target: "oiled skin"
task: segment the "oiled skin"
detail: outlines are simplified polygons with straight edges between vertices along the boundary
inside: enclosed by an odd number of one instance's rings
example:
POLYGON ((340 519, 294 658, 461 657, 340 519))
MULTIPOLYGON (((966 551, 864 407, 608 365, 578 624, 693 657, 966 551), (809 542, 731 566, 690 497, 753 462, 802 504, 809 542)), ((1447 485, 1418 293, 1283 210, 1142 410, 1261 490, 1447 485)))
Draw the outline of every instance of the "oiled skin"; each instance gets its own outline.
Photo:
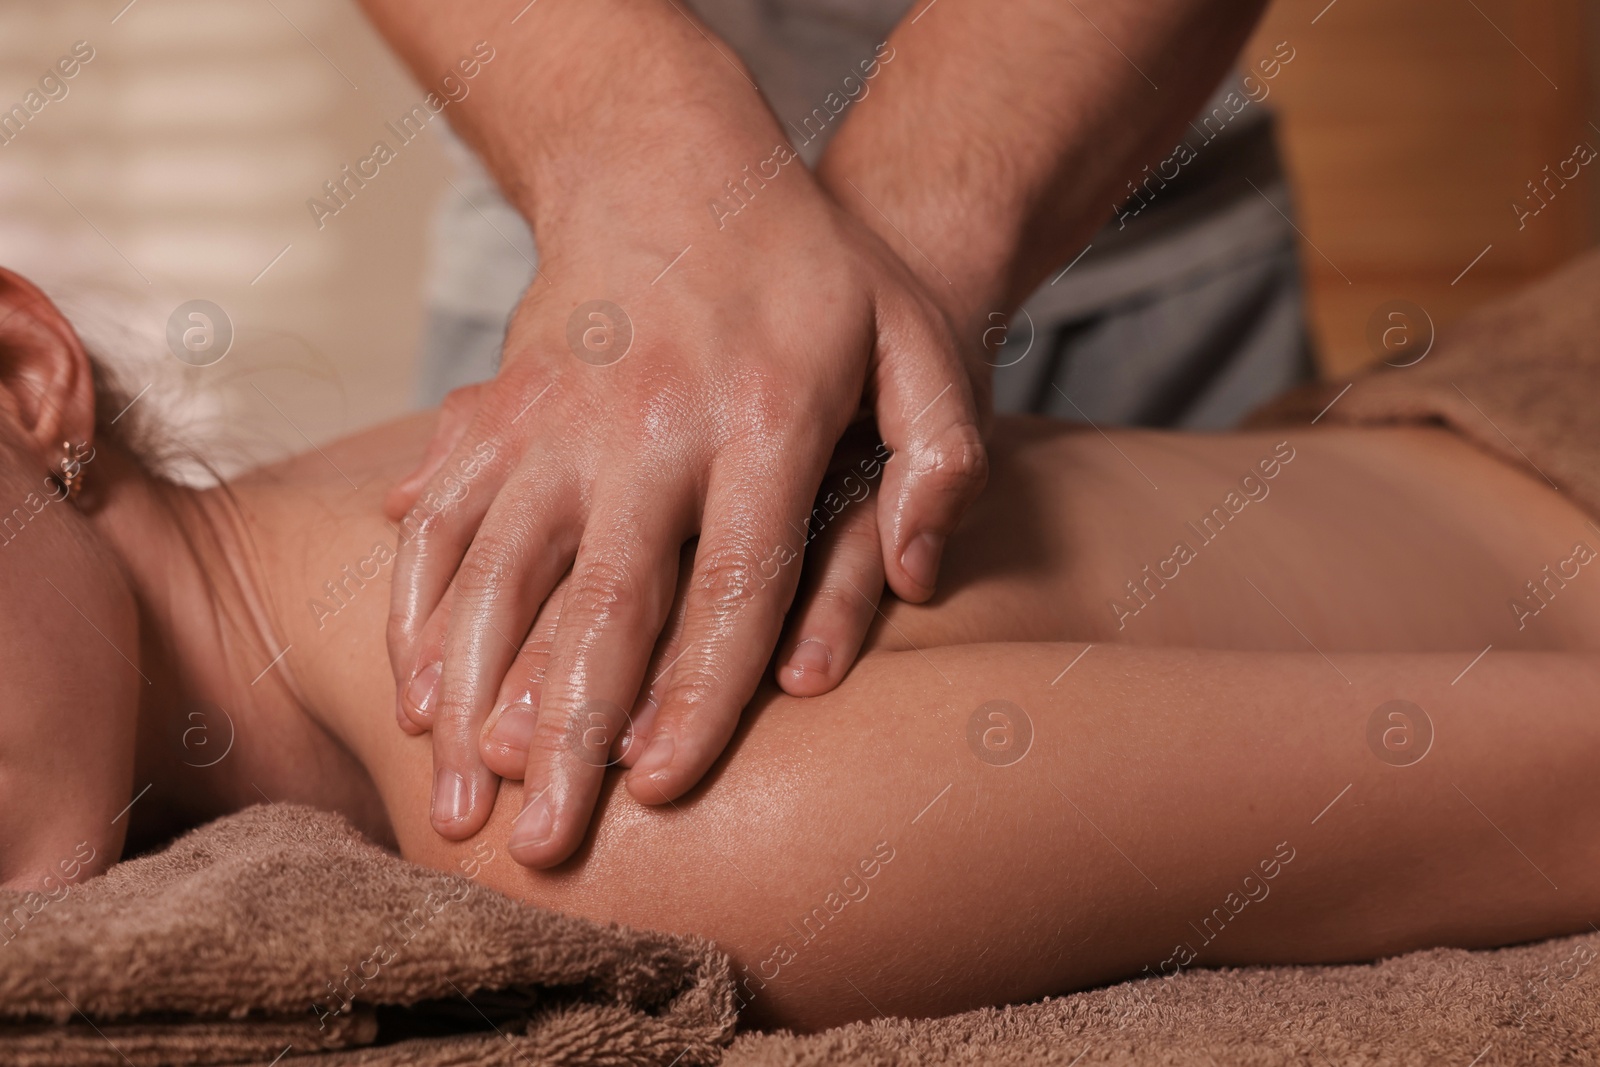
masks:
MULTIPOLYGON (((406 857, 473 876, 527 901, 605 920, 712 936, 734 956, 749 1022, 810 1028, 882 1014, 931 1015, 1192 964, 1360 959, 1428 944, 1489 945, 1577 930, 1600 902, 1600 806, 1591 770, 1600 747, 1600 582, 1586 566, 1519 629, 1509 601, 1581 542, 1600 544, 1584 513, 1543 484, 1436 430, 1295 430, 1269 435, 1096 434, 1039 422, 1002 422, 990 490, 951 546, 943 596, 927 606, 887 603, 861 663, 834 694, 804 700, 764 689, 708 783, 677 804, 645 808, 608 781, 597 826, 573 863, 542 873, 517 866, 502 847, 522 791, 507 782, 487 828, 470 842, 448 843, 429 827, 429 741, 398 730, 383 639, 387 568, 330 614, 322 585, 396 537, 376 508, 387 480, 404 471, 426 438, 427 421, 412 419, 326 449, 359 492, 314 454, 236 484, 304 711, 371 777, 376 809, 406 857), (1373 710, 1395 698, 1420 705, 1433 725, 1431 750, 1410 767, 1381 760, 1367 740, 1373 710), (980 760, 968 737, 973 712, 995 699, 1013 702, 1031 722, 1032 745, 1009 767, 980 760), (1109 606, 1185 537, 1196 556, 1131 618, 1109 606), (1187 529, 1254 471, 1267 488, 1207 544, 1187 529), (1259 462, 1286 449, 1294 457, 1261 480, 1259 462)), ((327 774, 284 771, 280 793, 324 804, 327 774)))

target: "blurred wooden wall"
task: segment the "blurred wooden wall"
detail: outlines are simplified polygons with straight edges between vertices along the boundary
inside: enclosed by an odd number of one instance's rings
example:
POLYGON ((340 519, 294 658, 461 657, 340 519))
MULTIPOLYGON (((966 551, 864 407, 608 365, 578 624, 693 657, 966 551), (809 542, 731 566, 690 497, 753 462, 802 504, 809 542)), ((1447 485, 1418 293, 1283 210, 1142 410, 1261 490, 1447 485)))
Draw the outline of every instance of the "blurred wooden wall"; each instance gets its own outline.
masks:
POLYGON ((1572 157, 1580 141, 1600 151, 1600 113, 1591 70, 1597 54, 1596 4, 1575 0, 1277 0, 1242 57, 1246 62, 1288 39, 1297 55, 1274 84, 1286 158, 1296 191, 1303 263, 1310 288, 1312 325, 1326 375, 1337 376, 1375 358, 1366 338, 1368 320, 1379 305, 1398 297, 1419 303, 1439 325, 1533 278, 1595 243, 1600 201, 1600 158, 1584 167, 1520 228, 1513 202, 1537 206, 1527 186, 1572 157))

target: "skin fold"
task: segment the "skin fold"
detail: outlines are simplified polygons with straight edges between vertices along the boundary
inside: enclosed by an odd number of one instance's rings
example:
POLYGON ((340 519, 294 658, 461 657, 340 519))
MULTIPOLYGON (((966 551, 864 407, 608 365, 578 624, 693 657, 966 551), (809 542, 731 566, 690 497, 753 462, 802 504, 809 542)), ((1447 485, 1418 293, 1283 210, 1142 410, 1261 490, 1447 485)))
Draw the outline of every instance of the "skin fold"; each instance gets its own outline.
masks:
MULTIPOLYGON (((206 491, 175 490, 148 477, 113 438, 94 435, 87 362, 59 316, 12 285, 0 339, 0 492, 17 497, 56 463, 61 439, 95 440, 82 494, 44 509, 0 548, 0 593, 12 608, 0 654, 9 743, 0 757, 0 879, 36 888, 87 840, 96 857, 83 874, 205 819, 270 798, 335 809, 404 855, 537 904, 599 919, 710 936, 731 954, 748 1023, 813 1028, 881 1014, 930 1015, 1202 965, 1357 960, 1427 945, 1491 946, 1582 929, 1600 907, 1600 816, 1591 773, 1600 743, 1592 696, 1600 682, 1600 583, 1584 564, 1520 618, 1511 601, 1600 532, 1563 496, 1439 430, 1306 428, 1235 434, 1099 433, 1037 420, 1000 420, 988 496, 950 543, 947 593, 925 605, 885 603, 860 662, 833 693, 806 699, 763 688, 704 785, 669 805, 643 806, 607 771, 594 826, 573 859, 548 871, 522 867, 504 847, 525 796, 515 781, 498 790, 487 827, 465 842, 444 841, 430 826, 431 743, 396 731, 384 633, 397 530, 381 514, 382 495, 426 447, 434 416, 397 421, 206 491), (1198 547, 1173 578, 1130 600, 1126 584, 1161 565, 1183 538, 1198 547), (1414 761, 1422 724, 1373 716, 1394 699, 1422 709, 1429 743, 1414 761), (1187 525, 1230 501, 1237 510, 1209 542, 1187 525)), ((547 755, 576 761, 595 755, 581 734, 547 755)), ((673 653, 670 638, 653 652, 652 672, 673 653)))

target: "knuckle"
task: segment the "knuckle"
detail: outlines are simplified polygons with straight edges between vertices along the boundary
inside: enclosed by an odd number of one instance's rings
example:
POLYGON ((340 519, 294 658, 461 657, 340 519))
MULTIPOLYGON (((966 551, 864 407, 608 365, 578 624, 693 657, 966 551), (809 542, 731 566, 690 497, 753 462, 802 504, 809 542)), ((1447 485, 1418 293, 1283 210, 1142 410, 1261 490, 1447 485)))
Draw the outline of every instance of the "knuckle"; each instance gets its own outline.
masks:
POLYGON ((669 708, 679 720, 692 721, 700 717, 726 683, 723 672, 708 662, 703 660, 693 664, 679 665, 674 669, 665 691, 662 707, 664 712, 669 708))
POLYGON ((750 369, 741 375, 730 397, 737 437, 755 441, 775 441, 784 436, 795 420, 796 391, 776 375, 763 369, 750 369))
POLYGON ((652 367, 626 388, 623 399, 627 409, 638 413, 632 424, 640 443, 657 444, 667 441, 702 409, 703 391, 687 380, 673 367, 652 367))
POLYGON ((562 607, 563 619, 574 617, 601 623, 615 616, 619 611, 640 603, 638 582, 626 566, 614 560, 603 558, 596 558, 585 563, 581 570, 574 573, 562 607))
POLYGON ((740 546, 731 546, 715 549, 696 563, 697 576, 696 585, 705 603, 713 614, 720 615, 730 612, 747 602, 766 584, 759 573, 760 568, 753 555, 740 546))
POLYGON ((536 653, 524 652, 517 661, 515 668, 516 688, 536 691, 543 688, 548 675, 550 657, 548 647, 536 653))
POLYGON ((607 710, 615 708, 615 715, 597 711, 590 706, 547 716, 542 711, 528 751, 530 763, 538 761, 548 765, 561 764, 574 767, 579 763, 595 767, 604 766, 612 743, 621 730, 624 716, 620 707, 610 705, 607 710))
POLYGON ((506 681, 514 688, 524 686, 542 689, 552 658, 553 642, 546 638, 531 638, 518 652, 506 681))
POLYGON ((819 587, 811 596, 809 607, 811 612, 831 618, 843 618, 851 620, 871 614, 874 606, 849 586, 829 582, 819 587))
POLYGON ((916 471, 918 477, 932 482, 937 489, 974 490, 981 487, 987 480, 989 468, 988 452, 976 426, 969 423, 961 423, 951 427, 937 438, 920 456, 916 471))
POLYGON ((482 538, 476 542, 461 563, 456 576, 456 586, 461 595, 472 603, 500 595, 507 585, 514 581, 522 562, 522 554, 514 543, 494 538, 482 538))
POLYGON ((420 611, 417 603, 409 597, 404 599, 391 598, 387 616, 385 636, 388 650, 397 667, 404 656, 419 656, 442 643, 430 630, 427 624, 429 620, 427 613, 420 611))
POLYGON ((542 665, 550 658, 554 645, 555 630, 551 628, 536 628, 524 642, 519 651, 517 658, 518 665, 526 663, 542 665))
POLYGON ((854 561, 865 559, 876 560, 879 555, 880 533, 875 509, 863 506, 855 507, 855 514, 847 516, 846 520, 840 524, 837 535, 839 546, 838 552, 844 558, 854 561))
POLYGON ((455 524, 454 503, 425 488, 397 524, 401 532, 401 552, 409 550, 419 559, 426 559, 433 544, 447 539, 455 524))
POLYGON ((528 765, 551 765, 565 756, 568 750, 569 718, 566 714, 554 717, 556 721, 551 723, 541 714, 538 724, 530 740, 528 750, 528 765))
POLYGON ((453 765, 461 765, 470 761, 470 754, 476 750, 477 727, 484 716, 475 712, 472 703, 458 694, 453 698, 447 696, 441 699, 433 719, 433 729, 435 737, 435 753, 442 760, 453 765))
POLYGON ((396 595, 391 595, 386 615, 386 634, 390 643, 408 643, 416 639, 419 626, 414 625, 412 621, 416 614, 409 598, 396 595))
POLYGON ((690 748, 704 751, 720 751, 731 737, 739 722, 743 701, 735 698, 734 692, 723 672, 709 667, 701 667, 687 671, 681 680, 675 678, 672 686, 666 694, 657 722, 671 720, 678 735, 695 738, 690 748))

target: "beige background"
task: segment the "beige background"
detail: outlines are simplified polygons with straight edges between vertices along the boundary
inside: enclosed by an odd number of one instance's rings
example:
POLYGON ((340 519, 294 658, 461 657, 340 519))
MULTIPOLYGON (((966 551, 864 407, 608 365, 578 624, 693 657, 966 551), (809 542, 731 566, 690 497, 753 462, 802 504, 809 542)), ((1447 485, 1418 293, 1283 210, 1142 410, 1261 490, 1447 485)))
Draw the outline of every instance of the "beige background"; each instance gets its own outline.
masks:
POLYGON ((403 410, 411 398, 427 225, 446 170, 432 133, 413 142, 319 232, 304 202, 345 165, 367 154, 388 120, 410 108, 422 95, 349 3, 320 0, 138 0, 124 11, 126 0, 0 1, 0 104, 8 108, 77 40, 87 40, 96 51, 61 101, 47 104, 18 139, 0 148, 0 263, 26 274, 70 306, 82 330, 119 360, 131 361, 130 392, 157 383, 130 415, 158 413, 203 442, 202 457, 227 469, 252 456, 305 448, 305 437, 320 441, 403 410), (236 345, 222 361, 205 369, 188 368, 166 353, 165 322, 176 305, 197 297, 222 305, 236 325, 236 345))
MULTIPOLYGON (((319 232, 304 202, 344 165, 367 153, 387 121, 421 97, 349 2, 290 0, 0 0, 0 105, 10 107, 77 40, 89 41, 98 55, 15 141, 0 148, 0 262, 34 277, 71 309, 87 336, 127 365, 130 392, 152 385, 131 415, 178 428, 200 442, 201 457, 224 468, 358 428, 408 407, 412 389, 428 224, 447 169, 431 132, 411 145, 319 232), (199 296, 224 306, 238 329, 234 349, 215 367, 188 368, 165 353, 165 320, 179 303, 199 296)), ((1596 240, 1600 179, 1590 167, 1521 233, 1510 205, 1545 166, 1567 158, 1579 138, 1600 147, 1600 108, 1589 71, 1600 35, 1582 0, 1279 0, 1247 54, 1263 54, 1287 38, 1298 56, 1275 85, 1300 212, 1315 332, 1330 374, 1371 359, 1363 333, 1374 307, 1396 296, 1418 301, 1440 322, 1553 266, 1596 240)))

